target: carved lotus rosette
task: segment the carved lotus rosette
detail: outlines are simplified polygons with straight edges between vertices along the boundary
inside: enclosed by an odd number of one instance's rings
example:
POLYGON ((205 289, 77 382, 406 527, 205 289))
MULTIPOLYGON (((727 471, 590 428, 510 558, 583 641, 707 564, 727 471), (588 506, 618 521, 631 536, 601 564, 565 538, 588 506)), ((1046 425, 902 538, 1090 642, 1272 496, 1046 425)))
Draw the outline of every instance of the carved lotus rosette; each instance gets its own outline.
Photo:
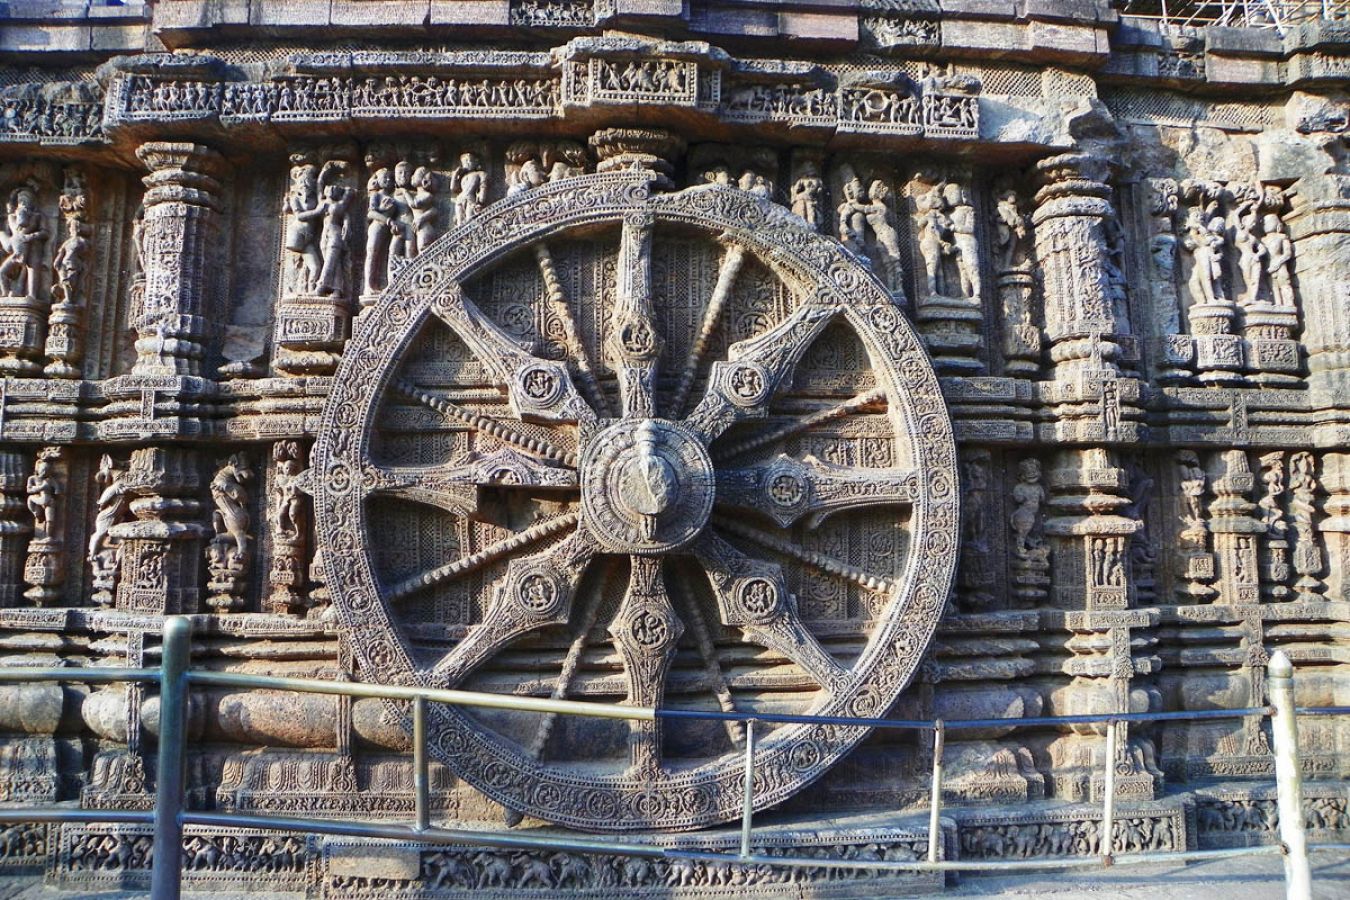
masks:
MULTIPOLYGON (((735 189, 712 185, 654 194, 647 173, 625 172, 570 178, 503 201, 441 239, 404 271, 359 321, 336 376, 315 447, 317 532, 336 608, 367 679, 491 690, 481 671, 503 651, 523 645, 557 665, 546 679, 497 689, 563 694, 588 653, 623 674, 622 687, 591 674, 584 699, 686 708, 775 709, 843 717, 883 716, 913 677, 945 605, 956 559, 959 497, 953 429, 923 346, 882 285, 836 243, 806 229, 785 210, 735 189), (669 280, 674 240, 707 244, 710 261, 728 242, 744 248, 783 301, 778 313, 737 313, 740 296, 697 303, 725 310, 707 329, 728 332, 724 351, 671 329, 656 342, 604 338, 608 322, 661 327, 669 299, 653 288, 653 267, 669 280), (882 466, 850 466, 803 452, 788 434, 826 439, 865 404, 854 398, 821 413, 772 407, 778 398, 805 396, 794 380, 806 354, 830 330, 851 334, 860 358, 850 388, 884 399, 882 466), (469 537, 430 567, 394 572, 381 560, 388 510, 430 505, 469 537), (844 653, 798 607, 803 575, 842 583, 875 602, 850 620, 857 639, 844 653), (884 517, 899 549, 866 571, 867 547, 844 560, 821 551, 808 533, 858 514, 884 517), (385 434, 401 403, 457 431, 474 449, 406 463, 385 434), (546 277, 507 298, 577 319, 533 334, 505 327, 523 318, 483 295, 484 278, 538 261, 546 277), (627 261, 628 270, 586 290, 550 297, 551 244, 627 261), (807 685, 784 700, 718 668, 761 665, 730 653, 739 642, 807 685), (471 615, 428 643, 425 595, 475 591, 471 615), (506 523, 485 507, 484 496, 515 492, 533 513, 506 523), (670 690, 670 676, 694 653, 704 656, 699 690, 670 690), (670 409, 680 361, 699 370, 687 402, 670 409), (472 363, 446 361, 427 350, 449 346, 472 363)), ((544 753, 551 722, 531 736, 461 708, 433 706, 428 713, 432 752, 460 776, 508 808, 572 827, 600 831, 695 828, 739 815, 743 759, 733 745, 667 757, 659 724, 634 723, 617 749, 544 753)), ((790 725, 767 730, 756 743, 755 807, 777 804, 821 775, 867 734, 864 727, 790 725)))

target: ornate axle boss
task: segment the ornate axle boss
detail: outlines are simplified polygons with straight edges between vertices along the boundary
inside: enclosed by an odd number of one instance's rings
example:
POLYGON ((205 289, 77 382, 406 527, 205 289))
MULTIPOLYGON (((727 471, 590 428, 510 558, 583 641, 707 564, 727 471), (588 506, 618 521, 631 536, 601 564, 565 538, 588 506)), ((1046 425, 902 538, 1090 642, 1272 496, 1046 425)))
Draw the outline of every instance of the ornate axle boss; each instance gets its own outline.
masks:
MULTIPOLYGON (((710 185, 661 194, 654 172, 581 176, 509 199, 443 237, 400 274, 359 324, 336 374, 314 454, 317 531, 333 597, 363 671, 390 682, 492 689, 492 661, 528 647, 540 671, 585 696, 675 708, 780 709, 831 716, 868 717, 884 713, 912 678, 944 605, 956 558, 958 513, 953 431, 925 351, 889 293, 859 260, 781 208, 739 189, 710 185), (841 385, 823 378, 808 354, 823 345, 833 352, 855 351, 850 390, 875 393, 886 414, 867 431, 864 467, 770 452, 841 385), (478 536, 467 550, 401 570, 379 553, 381 528, 420 504, 452 519, 455 532, 478 536), (872 613, 852 642, 816 634, 800 616, 797 590, 821 577, 844 580, 872 613), (449 464, 445 445, 400 440, 397 412, 412 403, 439 420, 474 452, 475 435, 492 435, 478 465, 449 464), (867 571, 809 547, 813 536, 841 533, 861 521, 886 534, 891 553, 876 554, 867 571), (578 235, 610 254, 614 291, 556 277, 576 261, 578 235), (563 294, 541 336, 522 324, 516 292, 533 278, 563 294), (479 611, 455 640, 437 640, 436 610, 463 605, 479 611), (653 297, 681 283, 692 330, 653 297), (490 415, 469 412, 461 403, 496 388, 501 398, 490 415), (723 328, 737 339, 717 353, 706 337, 723 328), (731 701, 732 680, 761 687, 731 701), (599 386, 612 373, 617 393, 599 386)), ((550 751, 550 721, 509 722, 439 705, 431 715, 434 752, 455 772, 510 809, 569 826, 600 831, 693 828, 738 816, 743 783, 737 731, 692 743, 663 735, 658 724, 575 725, 564 754, 550 751)), ((817 778, 867 733, 865 728, 795 725, 774 729, 759 745, 753 797, 758 808, 777 803, 817 778)))

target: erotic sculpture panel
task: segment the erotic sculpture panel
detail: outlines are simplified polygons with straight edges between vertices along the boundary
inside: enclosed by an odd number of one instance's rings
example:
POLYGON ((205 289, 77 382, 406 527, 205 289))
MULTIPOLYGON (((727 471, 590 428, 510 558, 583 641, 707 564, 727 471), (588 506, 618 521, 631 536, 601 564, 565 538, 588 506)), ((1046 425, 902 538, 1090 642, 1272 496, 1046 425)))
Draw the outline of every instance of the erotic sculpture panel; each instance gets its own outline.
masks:
MULTIPOLYGON (((317 529, 327 581, 364 679, 663 708, 864 718, 884 715, 915 674, 946 602, 956 557, 959 497, 952 427, 928 356, 891 295, 859 258, 761 197, 719 184, 663 193, 649 172, 590 174, 531 189, 485 209, 441 238, 402 271, 360 320, 336 375, 314 453, 317 529)), ((736 818, 742 804, 744 728, 733 721, 662 722, 566 717, 435 705, 427 710, 432 752, 461 777, 514 812, 588 830, 687 829, 736 818)), ((821 775, 868 733, 862 725, 757 725, 755 808, 777 804, 821 775)), ((409 706, 390 703, 407 725, 409 706)))

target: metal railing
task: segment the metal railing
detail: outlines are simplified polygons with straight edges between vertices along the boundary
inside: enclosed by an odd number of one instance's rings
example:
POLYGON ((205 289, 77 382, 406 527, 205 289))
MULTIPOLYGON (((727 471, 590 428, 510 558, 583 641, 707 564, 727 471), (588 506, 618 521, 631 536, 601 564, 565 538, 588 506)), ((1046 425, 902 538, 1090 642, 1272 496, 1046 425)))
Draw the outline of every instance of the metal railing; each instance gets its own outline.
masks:
POLYGON ((0 808, 0 823, 109 823, 154 824, 150 895, 157 900, 176 900, 181 894, 183 827, 195 825, 423 842, 701 861, 710 863, 919 872, 1048 870, 1212 859, 1273 852, 1283 853, 1287 896, 1293 900, 1311 897, 1310 849, 1350 850, 1350 844, 1308 845, 1302 808, 1302 777, 1298 751, 1296 715, 1350 715, 1350 707, 1295 708, 1292 665, 1282 651, 1273 655, 1268 667, 1269 706, 1195 711, 928 721, 661 709, 429 688, 237 674, 193 669, 190 665, 191 619, 179 615, 165 620, 160 668, 0 668, 0 684, 46 682, 159 684, 160 690, 158 761, 154 811, 56 808, 0 808), (640 721, 669 720, 739 721, 745 725, 744 790, 739 853, 718 852, 554 834, 536 835, 444 828, 431 825, 425 706, 428 702, 483 708, 640 721), (407 824, 196 811, 185 809, 188 699, 193 686, 277 690, 412 702, 414 789, 413 822, 407 824), (779 856, 752 852, 756 724, 825 724, 933 731, 929 826, 926 858, 910 861, 779 856), (1007 860, 942 860, 943 748, 948 731, 1105 723, 1102 807, 1097 855, 1007 860), (1118 737, 1120 723, 1243 718, 1252 715, 1271 716, 1280 840, 1277 844, 1189 851, 1114 852, 1118 737))

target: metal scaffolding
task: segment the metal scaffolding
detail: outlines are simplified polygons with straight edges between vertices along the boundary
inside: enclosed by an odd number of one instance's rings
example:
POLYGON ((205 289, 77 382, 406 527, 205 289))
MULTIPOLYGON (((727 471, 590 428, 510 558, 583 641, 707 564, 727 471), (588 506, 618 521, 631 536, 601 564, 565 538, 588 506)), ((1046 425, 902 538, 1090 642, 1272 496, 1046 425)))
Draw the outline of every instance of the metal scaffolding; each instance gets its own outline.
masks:
POLYGON ((1244 27, 1276 29, 1282 33, 1288 28, 1317 21, 1350 21, 1350 0, 1125 0, 1120 11, 1125 15, 1158 20, 1165 31, 1191 27, 1244 27))

